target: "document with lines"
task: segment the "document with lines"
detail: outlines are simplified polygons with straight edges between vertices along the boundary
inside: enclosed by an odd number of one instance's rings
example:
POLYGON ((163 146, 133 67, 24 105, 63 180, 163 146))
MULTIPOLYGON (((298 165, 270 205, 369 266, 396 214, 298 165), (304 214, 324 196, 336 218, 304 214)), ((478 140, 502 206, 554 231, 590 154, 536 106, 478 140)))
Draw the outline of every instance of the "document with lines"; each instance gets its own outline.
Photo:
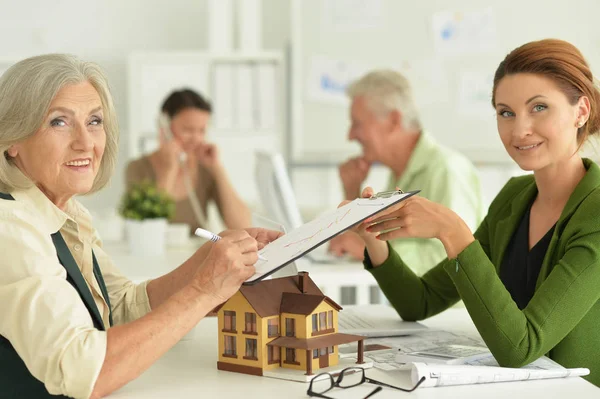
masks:
POLYGON ((411 371, 411 378, 414 383, 422 378, 426 378, 420 387, 431 387, 488 383, 531 380, 542 379, 576 377, 589 375, 590 371, 586 368, 565 368, 548 358, 543 357, 522 368, 508 368, 496 366, 458 365, 415 363, 410 363, 403 367, 411 371))
POLYGON ((258 253, 267 260, 259 260, 255 265, 257 272, 244 283, 253 284, 260 281, 274 272, 304 255, 344 231, 354 226, 373 215, 386 209, 402 201, 419 192, 415 191, 404 193, 400 191, 379 193, 371 198, 359 198, 335 210, 326 213, 299 227, 270 243, 258 253))

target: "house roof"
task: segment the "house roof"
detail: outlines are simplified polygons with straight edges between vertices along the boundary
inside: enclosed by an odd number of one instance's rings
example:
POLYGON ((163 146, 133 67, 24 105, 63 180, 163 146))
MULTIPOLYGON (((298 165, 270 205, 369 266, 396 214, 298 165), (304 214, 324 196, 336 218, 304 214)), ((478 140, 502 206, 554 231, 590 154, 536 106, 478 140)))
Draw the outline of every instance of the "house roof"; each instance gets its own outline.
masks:
POLYGON ((266 344, 269 346, 277 346, 287 348, 302 349, 307 350, 318 349, 330 346, 337 345, 364 340, 364 336, 355 335, 340 333, 333 333, 335 334, 330 334, 308 339, 302 339, 294 337, 287 337, 283 336, 275 339, 266 344))
POLYGON ((306 293, 302 293, 299 288, 299 275, 292 276, 266 280, 254 285, 242 285, 239 290, 260 317, 265 317, 277 315, 283 312, 287 312, 295 314, 309 314, 313 310, 324 300, 338 310, 342 308, 331 299, 325 296, 312 280, 306 274, 305 281, 305 286, 306 293))
POLYGON ((287 292, 282 295, 280 310, 281 313, 287 313, 307 315, 311 314, 318 305, 324 300, 338 310, 341 310, 340 306, 329 298, 323 295, 314 295, 291 293, 287 292))

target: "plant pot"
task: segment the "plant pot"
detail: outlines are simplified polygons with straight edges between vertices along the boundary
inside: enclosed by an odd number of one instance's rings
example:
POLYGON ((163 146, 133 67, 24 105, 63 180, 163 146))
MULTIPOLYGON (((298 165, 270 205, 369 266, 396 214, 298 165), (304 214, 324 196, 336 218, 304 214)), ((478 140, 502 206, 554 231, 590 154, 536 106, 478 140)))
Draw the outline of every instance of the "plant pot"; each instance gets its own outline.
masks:
POLYGON ((127 219, 125 222, 127 237, 131 254, 135 256, 157 256, 165 254, 166 242, 166 238, 167 220, 163 218, 147 219, 142 221, 127 219))

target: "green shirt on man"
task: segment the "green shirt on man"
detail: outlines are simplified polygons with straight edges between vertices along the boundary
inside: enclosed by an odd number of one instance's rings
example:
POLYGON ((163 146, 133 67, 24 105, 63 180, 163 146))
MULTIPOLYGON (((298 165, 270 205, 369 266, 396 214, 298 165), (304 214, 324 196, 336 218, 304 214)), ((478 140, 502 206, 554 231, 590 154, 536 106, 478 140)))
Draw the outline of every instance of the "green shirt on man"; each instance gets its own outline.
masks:
MULTIPOLYGON (((451 209, 459 215, 474 232, 485 215, 478 174, 475 167, 464 155, 443 146, 436 142, 430 134, 423 132, 412 153, 405 170, 399 179, 395 179, 391 172, 387 190, 392 190, 398 187, 404 191, 421 190, 419 195, 432 201, 443 205, 451 209)), ((433 267, 446 257, 444 248, 439 240, 415 238, 408 239, 404 238, 389 241, 392 246, 403 258, 413 271, 419 275, 423 274, 433 267)))

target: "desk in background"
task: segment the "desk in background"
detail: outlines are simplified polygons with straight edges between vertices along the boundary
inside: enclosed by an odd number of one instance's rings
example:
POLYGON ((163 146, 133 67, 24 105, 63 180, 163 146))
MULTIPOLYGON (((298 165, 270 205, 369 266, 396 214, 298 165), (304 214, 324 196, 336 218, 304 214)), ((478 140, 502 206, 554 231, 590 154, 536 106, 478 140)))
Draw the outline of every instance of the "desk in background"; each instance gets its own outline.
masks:
MULTIPOLYGON (((297 398, 309 398, 306 394, 308 384, 264 377, 260 377, 217 370, 217 318, 206 318, 197 325, 195 339, 182 341, 177 344, 141 376, 110 396, 111 399, 217 398, 267 398, 284 396, 288 399, 297 398)), ((496 398, 527 399, 542 397, 546 399, 561 398, 600 398, 600 389, 579 377, 573 378, 461 386, 434 388, 422 388, 412 393, 405 393, 385 388, 372 399, 380 399, 404 397, 409 398, 431 398, 492 399, 496 398)), ((451 309, 424 322, 428 327, 466 334, 477 335, 476 330, 465 309, 451 309)), ((367 369, 367 376, 399 386, 407 387, 411 384, 408 372, 401 371, 385 372, 375 369, 367 369)), ((332 397, 358 399, 369 393, 375 386, 370 383, 364 386, 344 390, 336 388, 327 394, 332 397)))

